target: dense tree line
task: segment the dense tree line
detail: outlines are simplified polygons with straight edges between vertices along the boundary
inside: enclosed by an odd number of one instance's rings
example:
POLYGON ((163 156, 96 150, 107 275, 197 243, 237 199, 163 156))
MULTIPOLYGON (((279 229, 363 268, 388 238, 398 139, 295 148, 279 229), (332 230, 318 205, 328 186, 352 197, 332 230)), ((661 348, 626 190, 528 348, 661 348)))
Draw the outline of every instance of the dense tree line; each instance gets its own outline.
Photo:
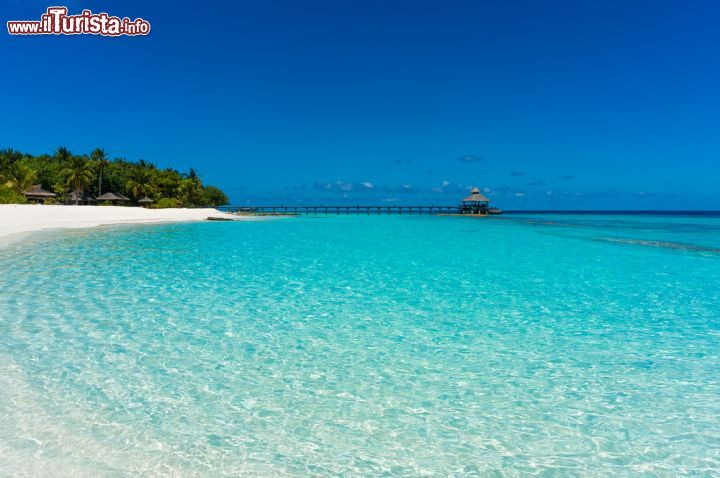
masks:
POLYGON ((129 197, 133 205, 146 196, 153 200, 155 207, 192 207, 227 205, 228 200, 223 191, 216 187, 203 184, 195 170, 183 173, 171 168, 161 169, 146 161, 131 162, 121 158, 110 160, 103 149, 97 149, 88 155, 77 155, 60 146, 54 154, 33 156, 10 149, 0 150, 0 203, 26 203, 22 193, 37 185, 58 195, 54 202, 61 203, 69 202, 70 193, 77 191, 84 195, 96 197, 109 191, 129 197))

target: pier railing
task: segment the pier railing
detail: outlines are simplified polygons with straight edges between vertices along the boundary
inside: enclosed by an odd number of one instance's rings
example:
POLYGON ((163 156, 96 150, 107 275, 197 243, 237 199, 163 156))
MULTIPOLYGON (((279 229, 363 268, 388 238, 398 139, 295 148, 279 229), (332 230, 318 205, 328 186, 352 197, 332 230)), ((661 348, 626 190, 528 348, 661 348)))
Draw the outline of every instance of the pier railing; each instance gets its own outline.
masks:
POLYGON ((353 214, 376 215, 423 215, 446 214, 456 214, 460 212, 460 206, 437 206, 433 205, 427 206, 389 205, 358 205, 328 206, 324 205, 314 206, 222 206, 218 207, 219 210, 233 213, 278 214, 326 215, 348 215, 353 214))

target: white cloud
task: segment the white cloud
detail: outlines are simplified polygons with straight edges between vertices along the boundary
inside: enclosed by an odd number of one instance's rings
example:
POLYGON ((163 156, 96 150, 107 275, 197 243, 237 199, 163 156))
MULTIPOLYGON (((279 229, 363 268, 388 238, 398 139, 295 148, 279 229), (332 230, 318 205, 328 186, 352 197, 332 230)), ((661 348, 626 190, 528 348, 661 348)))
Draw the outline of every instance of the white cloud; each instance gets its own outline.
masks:
POLYGON ((514 196, 519 197, 523 197, 526 195, 522 192, 518 192, 514 194, 516 195, 514 196))
POLYGON ((350 191, 353 189, 353 185, 350 183, 346 183, 342 181, 338 180, 336 183, 338 187, 341 191, 350 191))
POLYGON ((450 184, 450 182, 446 180, 442 181, 442 186, 445 187, 449 186, 450 184))
POLYGON ((374 187, 373 183, 369 182, 366 181, 361 183, 362 186, 368 189, 374 189, 375 185, 374 187))

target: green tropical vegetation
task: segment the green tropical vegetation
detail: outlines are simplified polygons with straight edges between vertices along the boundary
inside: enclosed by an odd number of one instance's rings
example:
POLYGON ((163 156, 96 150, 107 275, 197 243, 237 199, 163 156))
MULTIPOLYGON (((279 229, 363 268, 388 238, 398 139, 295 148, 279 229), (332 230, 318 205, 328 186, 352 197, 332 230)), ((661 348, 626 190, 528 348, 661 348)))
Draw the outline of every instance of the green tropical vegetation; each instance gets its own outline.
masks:
POLYGON ((83 196, 86 189, 95 176, 95 165, 91 163, 87 156, 70 156, 69 160, 65 168, 61 171, 61 175, 66 178, 66 184, 69 190, 81 192, 76 197, 76 203, 78 203, 80 198, 83 196))
POLYGON ((7 185, 19 194, 33 186, 37 178, 37 173, 22 163, 13 163, 7 170, 5 176, 7 179, 7 185))
POLYGON ((183 173, 171 168, 162 168, 143 160, 135 162, 121 158, 109 159, 104 149, 98 148, 88 154, 74 154, 64 147, 60 147, 52 154, 32 155, 9 149, 0 150, 0 203, 26 203, 23 192, 37 185, 58 195, 53 202, 70 203, 70 194, 77 190, 76 202, 86 195, 96 197, 108 192, 113 192, 128 197, 133 205, 141 199, 147 196, 154 201, 153 207, 212 207, 228 204, 228 198, 222 190, 214 186, 204 185, 197 172, 193 169, 183 173))

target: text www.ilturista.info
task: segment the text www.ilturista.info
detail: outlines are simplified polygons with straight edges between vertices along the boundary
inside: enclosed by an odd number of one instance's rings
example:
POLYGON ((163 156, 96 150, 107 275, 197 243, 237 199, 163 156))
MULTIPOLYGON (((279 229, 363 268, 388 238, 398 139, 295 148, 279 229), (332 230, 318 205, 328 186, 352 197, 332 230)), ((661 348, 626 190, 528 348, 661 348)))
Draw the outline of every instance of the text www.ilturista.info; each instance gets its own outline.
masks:
POLYGON ((46 35, 50 34, 57 35, 63 34, 67 35, 88 34, 111 36, 123 36, 148 35, 151 28, 149 22, 141 18, 133 19, 110 16, 106 13, 95 14, 85 8, 80 15, 68 15, 68 7, 48 7, 46 13, 42 15, 40 21, 7 21, 8 34, 15 35, 46 35))

